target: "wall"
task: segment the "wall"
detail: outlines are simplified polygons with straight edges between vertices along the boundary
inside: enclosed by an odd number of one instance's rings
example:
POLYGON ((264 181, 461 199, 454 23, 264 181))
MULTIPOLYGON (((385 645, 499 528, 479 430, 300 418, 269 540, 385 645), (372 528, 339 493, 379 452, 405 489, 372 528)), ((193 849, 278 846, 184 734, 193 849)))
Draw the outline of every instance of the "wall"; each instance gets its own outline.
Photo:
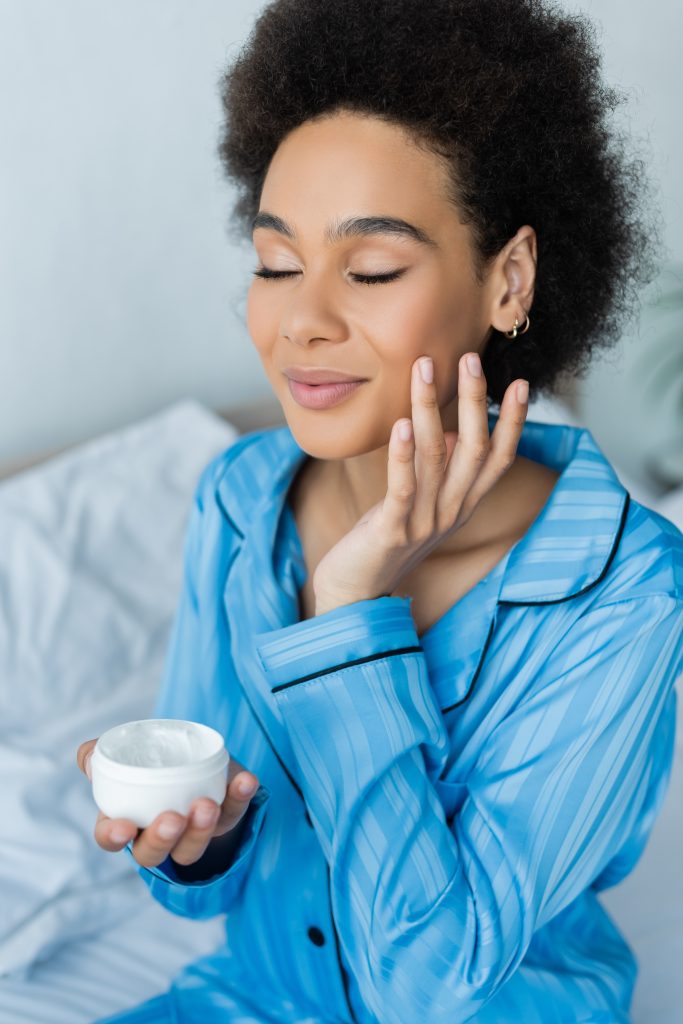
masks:
MULTIPOLYGON (((253 0, 205 0, 195 5, 175 0, 0 0, 0 461, 71 443, 142 416, 186 394, 218 408, 272 393, 244 326, 244 296, 255 261, 249 244, 241 248, 227 238, 226 226, 232 195, 221 174, 215 150, 221 114, 216 86, 221 69, 240 46, 262 4, 253 0)), ((651 137, 653 168, 661 184, 668 240, 676 254, 683 249, 683 214, 677 186, 683 164, 677 104, 681 91, 680 61, 675 48, 683 27, 683 9, 671 0, 654 6, 641 0, 627 7, 612 0, 579 5, 601 24, 608 74, 633 92, 633 128, 651 137)))
POLYGON ((216 85, 222 66, 242 40, 258 3, 204 0, 199 5, 170 0, 59 0, 6 0, 0 4, 0 440, 0 459, 21 456, 46 447, 59 446, 125 423, 186 394, 217 407, 270 390, 244 326, 241 298, 250 276, 243 252, 227 239, 226 227, 231 195, 214 153, 221 114, 216 85))
POLYGON ((661 274, 642 294, 641 315, 625 329, 620 345, 595 359, 586 378, 575 383, 573 409, 582 422, 588 426, 608 456, 658 495, 683 482, 683 201, 680 184, 683 171, 683 134, 680 129, 680 100, 683 90, 679 42, 683 36, 683 4, 671 2, 618 4, 615 0, 585 0, 564 5, 588 13, 599 28, 606 80, 627 89, 628 109, 620 111, 620 124, 636 136, 638 153, 649 163, 654 190, 665 223, 661 274), (667 373, 675 348, 678 352, 677 373, 667 373))

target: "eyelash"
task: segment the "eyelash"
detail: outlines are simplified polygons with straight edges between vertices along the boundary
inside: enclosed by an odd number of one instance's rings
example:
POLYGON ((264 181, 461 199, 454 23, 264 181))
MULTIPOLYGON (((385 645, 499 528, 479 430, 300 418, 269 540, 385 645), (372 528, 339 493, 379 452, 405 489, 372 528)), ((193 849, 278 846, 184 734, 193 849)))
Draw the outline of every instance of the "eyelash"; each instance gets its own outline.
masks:
MULTIPOLYGON (((350 275, 359 283, 368 284, 388 283, 397 279, 406 271, 402 269, 383 275, 368 275, 354 274, 350 275)), ((290 277, 297 273, 296 271, 282 272, 273 271, 266 268, 260 268, 252 272, 254 275, 266 280, 270 280, 290 277)))

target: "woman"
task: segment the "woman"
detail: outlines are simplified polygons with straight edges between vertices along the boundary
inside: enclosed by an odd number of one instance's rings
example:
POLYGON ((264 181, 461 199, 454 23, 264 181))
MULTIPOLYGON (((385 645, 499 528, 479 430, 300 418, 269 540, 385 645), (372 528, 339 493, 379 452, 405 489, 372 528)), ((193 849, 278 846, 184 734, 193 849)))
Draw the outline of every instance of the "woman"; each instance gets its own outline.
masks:
MULTIPOLYGON (((676 678, 683 665, 683 536, 670 522, 632 500, 588 430, 527 421, 528 391, 554 393, 562 373, 578 373, 596 348, 614 340, 656 262, 652 228, 644 219, 641 168, 622 154, 606 123, 616 95, 601 83, 589 23, 532 0, 386 0, 278 0, 266 7, 223 83, 226 124, 219 154, 240 192, 235 219, 251 236, 258 260, 248 298, 248 329, 287 419, 287 427, 247 433, 206 467, 199 482, 186 540, 184 582, 155 716, 200 720, 222 731, 233 760, 226 802, 197 801, 189 818, 167 811, 145 830, 99 815, 95 837, 107 851, 127 850, 154 897, 175 913, 199 918, 228 912, 226 944, 180 972, 167 992, 109 1021, 355 1022, 359 1024, 627 1022, 636 973, 635 957, 596 896, 626 876, 641 854, 665 794, 673 748, 676 678)), ((77 753, 85 771, 94 740, 77 753)))

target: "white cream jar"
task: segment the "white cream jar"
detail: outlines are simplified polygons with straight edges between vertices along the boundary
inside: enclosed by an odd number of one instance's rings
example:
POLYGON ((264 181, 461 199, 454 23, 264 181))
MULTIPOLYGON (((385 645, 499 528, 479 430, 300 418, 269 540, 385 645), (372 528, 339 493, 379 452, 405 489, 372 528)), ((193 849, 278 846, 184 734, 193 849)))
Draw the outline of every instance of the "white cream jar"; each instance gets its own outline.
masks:
POLYGON ((124 818, 132 821, 140 828, 145 828, 163 811, 171 810, 187 816, 193 799, 204 796, 222 804, 227 788, 227 769, 229 758, 222 735, 208 726, 191 721, 168 719, 148 719, 121 724, 103 733, 96 742, 90 761, 93 797, 100 810, 110 818, 124 818))

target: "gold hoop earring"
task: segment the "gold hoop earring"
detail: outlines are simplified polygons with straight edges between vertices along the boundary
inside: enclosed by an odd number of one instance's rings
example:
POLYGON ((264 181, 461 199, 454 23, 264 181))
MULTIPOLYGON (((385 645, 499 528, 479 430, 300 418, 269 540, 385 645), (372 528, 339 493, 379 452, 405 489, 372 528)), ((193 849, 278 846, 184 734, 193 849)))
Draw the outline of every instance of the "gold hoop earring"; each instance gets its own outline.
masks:
POLYGON ((519 322, 517 317, 515 317, 514 325, 511 331, 505 331, 504 333, 506 337, 513 339, 519 334, 524 334, 528 329, 530 325, 530 318, 528 314, 526 314, 526 322, 524 327, 521 331, 518 330, 519 322))

